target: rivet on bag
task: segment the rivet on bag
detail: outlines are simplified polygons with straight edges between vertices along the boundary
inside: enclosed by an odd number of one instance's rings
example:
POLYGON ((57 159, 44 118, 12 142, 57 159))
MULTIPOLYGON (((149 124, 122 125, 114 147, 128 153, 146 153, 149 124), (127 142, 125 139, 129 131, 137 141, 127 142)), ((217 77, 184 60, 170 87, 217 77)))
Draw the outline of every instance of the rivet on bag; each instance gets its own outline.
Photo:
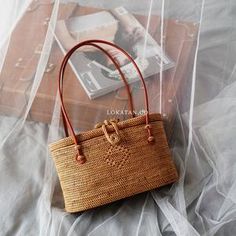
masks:
POLYGON ((103 205, 130 196, 172 183, 178 179, 178 175, 174 164, 171 159, 170 152, 167 142, 162 119, 160 114, 150 114, 149 109, 147 89, 142 75, 136 63, 128 53, 118 46, 110 42, 102 40, 88 40, 78 44, 69 51, 64 58, 60 70, 58 83, 62 114, 66 133, 67 135, 69 130, 70 136, 53 143, 49 145, 50 152, 54 160, 63 192, 65 203, 66 212, 77 212, 103 205), (122 121, 116 119, 106 120, 96 125, 95 129, 77 134, 76 136, 64 106, 62 90, 63 86, 63 79, 66 65, 70 57, 75 51, 84 46, 93 46, 105 53, 114 64, 125 84, 128 94, 132 118, 122 121), (125 77, 118 64, 115 60, 100 44, 105 44, 115 48, 125 55, 135 67, 143 85, 146 110, 145 115, 136 117, 133 108, 133 102, 129 87, 125 77))

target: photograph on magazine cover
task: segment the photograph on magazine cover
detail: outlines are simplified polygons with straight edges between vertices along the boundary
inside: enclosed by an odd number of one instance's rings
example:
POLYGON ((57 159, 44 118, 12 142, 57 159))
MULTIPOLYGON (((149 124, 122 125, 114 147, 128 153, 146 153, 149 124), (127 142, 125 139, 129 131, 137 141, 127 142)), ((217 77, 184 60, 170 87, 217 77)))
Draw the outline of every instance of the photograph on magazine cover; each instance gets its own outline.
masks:
MULTIPOLYGON (((58 20, 56 30, 56 38, 61 50, 65 53, 78 42, 90 39, 103 39, 108 40, 118 45, 124 49, 134 58, 145 78, 160 72, 161 64, 164 71, 174 66, 174 62, 163 52, 158 44, 146 31, 136 18, 123 7, 118 7, 110 10, 104 10, 94 13, 82 16, 72 17, 66 20, 58 20)), ((75 52, 71 59, 70 63, 77 77, 90 99, 104 95, 123 86, 123 83, 120 79, 118 71, 110 60, 104 53, 93 47, 88 46, 82 48, 75 52)), ((134 67, 130 61, 117 50, 108 45, 107 47, 103 45, 116 60, 124 73, 129 83, 137 81, 138 77, 134 67)))

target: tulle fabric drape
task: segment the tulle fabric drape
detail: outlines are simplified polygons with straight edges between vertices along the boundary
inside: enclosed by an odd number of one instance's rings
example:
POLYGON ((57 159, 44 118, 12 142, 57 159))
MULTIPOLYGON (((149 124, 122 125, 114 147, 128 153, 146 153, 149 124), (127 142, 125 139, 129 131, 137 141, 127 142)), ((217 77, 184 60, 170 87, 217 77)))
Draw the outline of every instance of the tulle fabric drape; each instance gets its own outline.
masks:
MULTIPOLYGON (((105 235, 143 235, 147 236, 160 235, 207 235, 235 235, 236 205, 235 179, 236 175, 235 155, 236 151, 236 67, 235 63, 236 47, 235 13, 236 9, 236 3, 230 0, 222 1, 211 0, 185 1, 152 0, 148 1, 86 1, 80 0, 72 2, 83 6, 96 7, 108 9, 121 5, 126 7, 131 13, 139 13, 146 16, 146 29, 150 31, 150 16, 159 15, 158 35, 160 39, 161 48, 165 51, 165 19, 193 22, 198 28, 188 61, 188 67, 185 72, 187 80, 181 91, 182 99, 172 98, 176 113, 176 117, 170 142, 173 158, 177 166, 180 177, 178 182, 170 186, 139 195, 95 209, 76 214, 69 214, 64 211, 63 198, 54 164, 47 148, 48 143, 64 137, 63 130, 59 124, 60 108, 58 99, 55 100, 50 124, 35 121, 30 117, 32 106, 43 78, 49 58, 54 54, 53 47, 55 43, 55 29, 61 4, 68 4, 73 1, 3 1, 0 10, 0 47, 1 56, 0 63, 0 70, 7 64, 14 67, 15 61, 6 60, 12 33, 22 15, 29 9, 30 4, 52 4, 52 10, 48 19, 46 33, 36 64, 32 82, 25 97, 24 104, 9 92, 9 97, 6 97, 6 76, 2 76, 0 80, 0 100, 14 100, 15 107, 20 109, 18 116, 1 114, 0 119, 0 231, 2 235, 88 235, 92 236, 105 235)), ((166 95, 164 88, 166 83, 164 73, 160 71, 160 75, 155 78, 160 85, 152 104, 151 110, 164 113, 166 104, 161 102, 166 95)), ((28 29, 21 34, 28 37, 37 34, 36 27, 28 21, 28 29)), ((95 114, 93 118, 94 123, 100 118, 95 114)), ((182 61, 175 61, 177 65, 181 65, 182 61)), ((19 88, 13 88, 16 94, 19 88)), ((16 49, 22 45, 15 45, 16 49)), ((47 106, 42 102, 40 106, 47 106)))

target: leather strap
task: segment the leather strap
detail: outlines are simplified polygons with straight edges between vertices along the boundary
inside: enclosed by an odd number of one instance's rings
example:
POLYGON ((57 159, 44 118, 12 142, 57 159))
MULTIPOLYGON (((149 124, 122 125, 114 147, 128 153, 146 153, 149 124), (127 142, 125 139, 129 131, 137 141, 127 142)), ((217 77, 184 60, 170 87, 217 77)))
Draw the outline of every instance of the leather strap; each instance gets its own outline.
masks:
MULTIPOLYGON (((105 49, 97 45, 92 43, 88 43, 86 46, 88 45, 93 46, 97 48, 103 52, 108 56, 115 66, 117 70, 118 70, 121 77, 124 83, 128 94, 128 98, 130 109, 132 113, 132 117, 134 117, 136 116, 134 111, 133 100, 131 93, 129 84, 128 84, 122 71, 120 68, 119 64, 116 61, 105 49)), ((63 123, 65 135, 68 137, 69 135, 68 127, 67 126, 66 119, 63 112, 62 113, 63 123)), ((61 91, 63 91, 63 79, 61 79, 61 91)), ((67 57, 67 56, 68 55, 64 56, 67 57)), ((63 72, 64 74, 64 71, 63 72)), ((63 93, 62 94, 63 96, 63 93)))
MULTIPOLYGON (((149 135, 148 140, 149 142, 153 142, 154 138, 151 133, 151 126, 149 123, 149 107, 147 90, 145 82, 141 72, 136 63, 130 55, 124 50, 118 46, 110 42, 103 40, 88 40, 80 43, 74 46, 72 49, 68 51, 63 60, 60 68, 58 82, 58 87, 62 113, 65 120, 66 127, 70 129, 69 130, 75 144, 76 149, 78 146, 78 154, 80 157, 79 147, 77 139, 75 133, 68 116, 64 105, 62 87, 62 83, 65 71, 66 66, 71 55, 78 49, 84 46, 88 46, 90 45, 95 47, 104 52, 112 61, 115 65, 115 66, 119 65, 117 63, 109 53, 103 48, 102 48, 96 44, 104 44, 109 45, 117 49, 127 57, 131 62, 134 66, 137 71, 143 85, 144 91, 145 104, 146 108, 146 112, 145 116, 146 124, 145 128, 147 129, 149 135)), ((130 104, 134 104, 132 102, 132 97, 129 88, 128 84, 122 72, 117 66, 117 68, 120 73, 128 91, 130 104)))

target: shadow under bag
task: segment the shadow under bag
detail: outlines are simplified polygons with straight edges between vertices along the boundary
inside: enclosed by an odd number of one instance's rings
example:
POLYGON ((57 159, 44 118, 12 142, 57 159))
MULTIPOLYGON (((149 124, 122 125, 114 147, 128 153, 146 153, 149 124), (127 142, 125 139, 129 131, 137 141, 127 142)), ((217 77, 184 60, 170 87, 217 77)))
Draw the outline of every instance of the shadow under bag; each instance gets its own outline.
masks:
POLYGON ((69 130, 70 136, 53 143, 49 145, 50 152, 54 160, 65 200, 65 208, 67 212, 77 212, 93 208, 99 206, 165 185, 175 182, 179 178, 176 169, 171 157, 163 125, 161 114, 150 114, 149 110, 147 89, 142 75, 136 63, 126 51, 114 44, 103 40, 88 40, 78 44, 67 53, 61 65, 58 82, 62 113, 67 135, 69 130), (128 94, 130 106, 133 116, 132 118, 122 121, 115 119, 106 120, 96 125, 95 129, 80 133, 76 135, 73 129, 65 108, 63 100, 63 78, 66 65, 71 55, 78 49, 85 46, 92 46, 105 53, 114 64, 125 84, 128 94), (146 109, 144 115, 135 117, 132 98, 129 87, 124 75, 115 59, 101 45, 108 45, 115 48, 125 55, 133 64, 143 84, 146 109))

